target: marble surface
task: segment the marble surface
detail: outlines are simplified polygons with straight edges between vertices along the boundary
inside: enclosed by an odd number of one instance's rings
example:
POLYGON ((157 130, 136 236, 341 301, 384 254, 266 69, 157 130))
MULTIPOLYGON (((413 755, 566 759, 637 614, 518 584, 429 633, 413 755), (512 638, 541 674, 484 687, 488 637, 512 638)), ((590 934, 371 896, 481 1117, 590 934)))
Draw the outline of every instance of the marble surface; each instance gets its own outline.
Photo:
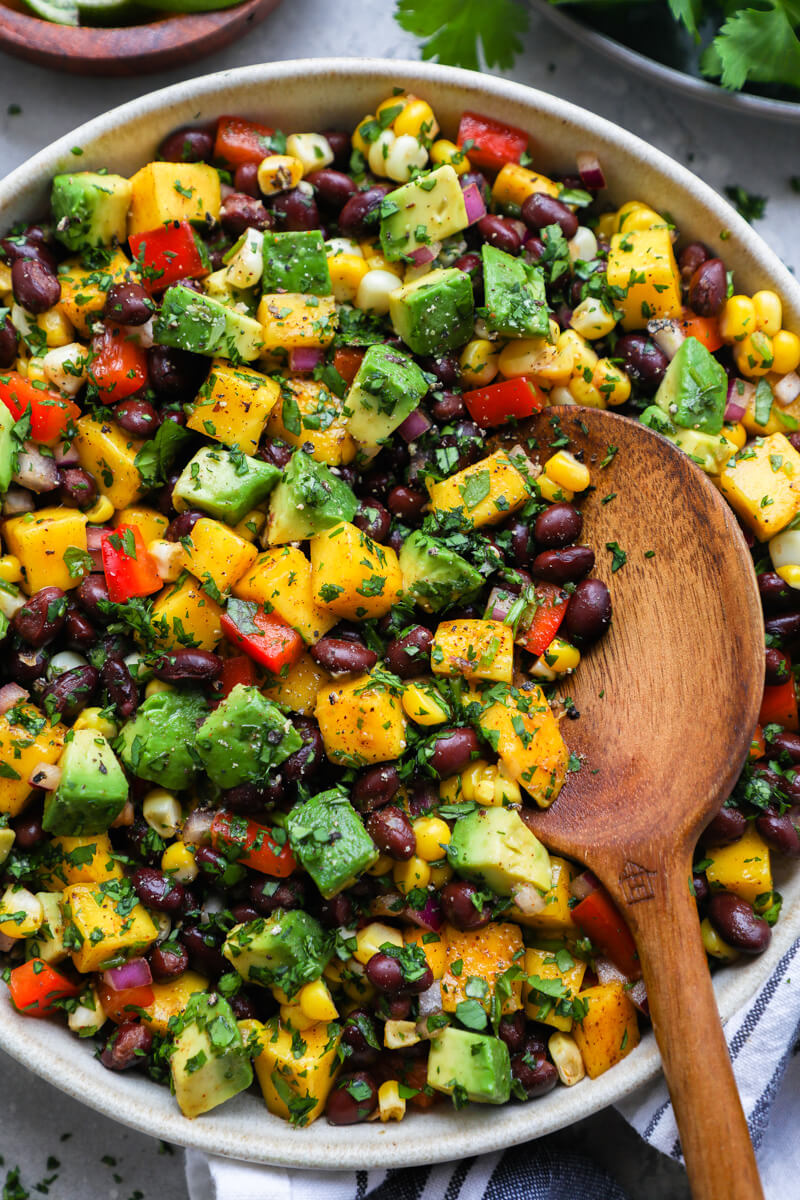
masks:
MULTIPOLYGON (((797 127, 731 114, 660 89, 598 57, 556 31, 539 16, 533 16, 524 52, 512 73, 516 79, 571 100, 627 127, 691 168, 718 189, 737 184, 767 198, 766 214, 755 226, 790 268, 800 268, 800 197, 790 189, 790 176, 800 174, 800 139, 797 127)), ((416 41, 394 26, 391 0, 289 0, 237 45, 181 70, 133 79, 83 79, 58 75, 0 54, 0 171, 4 174, 55 138, 110 107, 161 86, 226 67, 279 59, 327 55, 417 58, 416 41)), ((0 1053, 0 1075, 4 1096, 0 1141, 0 1186, 17 1165, 26 1188, 56 1200, 186 1200, 181 1153, 117 1125, 68 1098, 0 1053)), ((686 1200, 689 1195, 682 1169, 646 1148, 615 1112, 607 1111, 551 1139, 593 1155, 618 1178, 632 1200, 686 1200)))

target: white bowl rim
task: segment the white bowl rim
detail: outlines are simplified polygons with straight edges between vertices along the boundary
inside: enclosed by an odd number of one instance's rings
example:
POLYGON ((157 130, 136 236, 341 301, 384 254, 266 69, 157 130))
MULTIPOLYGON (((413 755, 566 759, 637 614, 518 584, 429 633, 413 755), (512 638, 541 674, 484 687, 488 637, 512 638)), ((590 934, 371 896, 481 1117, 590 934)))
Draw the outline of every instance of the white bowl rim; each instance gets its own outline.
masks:
MULTIPOLYGON (((659 1056, 652 1034, 614 1070, 573 1090, 561 1087, 539 1102, 491 1110, 476 1105, 457 1113, 438 1109, 395 1125, 328 1126, 321 1120, 306 1131, 293 1131, 251 1097, 241 1096, 195 1122, 183 1117, 165 1089, 142 1077, 107 1073, 72 1035, 56 1024, 33 1021, 14 1012, 7 1000, 0 1003, 0 1048, 60 1089, 112 1118, 155 1137, 223 1156, 290 1167, 344 1170, 428 1164, 501 1149, 555 1131, 619 1100, 659 1074, 659 1056)), ((719 229, 730 231, 730 248, 748 263, 750 272, 780 290, 793 326, 800 330, 800 286, 772 251, 724 199, 673 159, 621 128, 564 100, 508 80, 433 64, 403 60, 323 58, 271 63, 232 69, 178 83, 129 102, 91 120, 39 152, 0 182, 0 220, 22 218, 31 199, 58 170, 81 168, 81 160, 70 155, 73 146, 89 147, 127 122, 153 117, 202 98, 212 103, 230 88, 244 89, 289 84, 320 74, 340 87, 350 82, 389 86, 399 82, 469 95, 473 103, 527 110, 531 119, 543 118, 576 129, 650 168, 719 229)), ((722 1020, 728 1020, 761 987, 800 934, 800 880, 797 892, 777 927, 769 950, 762 956, 715 977, 722 1020)))

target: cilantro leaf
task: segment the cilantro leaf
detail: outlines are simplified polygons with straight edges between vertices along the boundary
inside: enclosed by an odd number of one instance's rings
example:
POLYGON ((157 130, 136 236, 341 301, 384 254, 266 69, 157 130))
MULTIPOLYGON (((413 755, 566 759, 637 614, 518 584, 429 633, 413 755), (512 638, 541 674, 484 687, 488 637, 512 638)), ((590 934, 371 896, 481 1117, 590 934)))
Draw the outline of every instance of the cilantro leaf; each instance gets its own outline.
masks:
POLYGON ((135 458, 134 462, 140 473, 144 486, 149 489, 164 483, 168 470, 180 447, 192 436, 191 431, 166 419, 161 425, 153 438, 144 443, 135 458))
POLYGON ((800 88, 800 40, 795 30, 799 20, 796 6, 779 0, 768 0, 769 8, 741 8, 728 17, 700 63, 705 75, 720 75, 722 86, 737 91, 747 82, 778 83, 800 88))
POLYGON ((423 40, 421 50, 423 58, 475 70, 481 70, 479 44, 487 67, 499 69, 510 69, 523 47, 519 36, 528 29, 528 15, 526 9, 512 0, 494 0, 487 4, 485 0, 397 0, 395 15, 400 27, 423 40))

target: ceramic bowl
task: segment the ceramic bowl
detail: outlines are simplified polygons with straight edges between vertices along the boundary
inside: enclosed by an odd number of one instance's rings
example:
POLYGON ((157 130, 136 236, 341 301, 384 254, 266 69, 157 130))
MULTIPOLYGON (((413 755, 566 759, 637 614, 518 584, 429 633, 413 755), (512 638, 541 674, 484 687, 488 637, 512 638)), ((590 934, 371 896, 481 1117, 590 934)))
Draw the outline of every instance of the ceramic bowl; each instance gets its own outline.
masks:
MULTIPOLYGON (((620 202, 638 197, 671 214, 684 237, 703 240, 724 258, 742 291, 773 287, 783 296, 786 324, 800 331, 800 286, 760 238, 719 195, 683 167, 618 126, 552 96, 497 78, 428 64, 394 61, 329 59, 268 64, 232 70, 185 82, 122 106, 98 118, 45 149, 0 184, 0 230, 24 217, 32 218, 45 209, 52 175, 75 167, 71 147, 82 146, 81 169, 101 168, 129 175, 153 154, 162 136, 181 124, 202 123, 226 112, 264 119, 283 130, 352 127, 397 85, 421 95, 432 104, 445 132, 453 134, 463 109, 473 109, 528 130, 536 169, 573 171, 576 151, 592 149, 599 155, 609 182, 609 200, 620 202)), ((618 1066, 595 1081, 584 1080, 574 1088, 558 1088, 540 1101, 497 1109, 471 1107, 459 1112, 444 1104, 425 1114, 412 1114, 400 1124, 331 1127, 322 1119, 303 1132, 270 1115, 257 1094, 245 1094, 192 1122, 182 1117, 168 1091, 141 1076, 110 1074, 93 1057, 89 1048, 59 1026, 15 1015, 5 994, 0 999, 0 1044, 12 1056, 77 1099, 130 1126, 169 1141, 241 1159, 309 1168, 347 1169, 402 1166, 463 1158, 513 1144, 553 1131, 618 1101, 659 1072, 659 1056, 652 1033, 618 1066)), ((776 881, 786 900, 768 952, 716 974, 719 1011, 726 1020, 756 992, 800 932, 800 873, 776 881)))

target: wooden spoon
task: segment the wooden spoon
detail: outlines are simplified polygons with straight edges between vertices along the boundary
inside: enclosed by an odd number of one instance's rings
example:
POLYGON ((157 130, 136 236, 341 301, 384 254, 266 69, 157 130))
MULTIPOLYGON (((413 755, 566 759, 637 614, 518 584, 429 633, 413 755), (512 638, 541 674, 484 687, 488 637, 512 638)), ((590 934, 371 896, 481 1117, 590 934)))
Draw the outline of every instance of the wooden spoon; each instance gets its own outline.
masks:
POLYGON ((525 431, 537 438, 542 462, 566 433, 573 451, 582 450, 595 486, 583 505, 584 535, 597 555, 595 572, 611 589, 614 613, 610 633, 585 655, 576 674, 566 679, 560 693, 571 697, 581 717, 561 726, 568 746, 582 758, 582 769, 570 775, 552 808, 530 813, 529 824, 552 851, 584 862, 603 882, 620 908, 636 940, 652 1018, 695 1200, 759 1200, 763 1193, 716 1006, 690 883, 693 850, 699 834, 729 795, 747 755, 757 719, 764 675, 764 639, 761 609, 750 555, 734 516, 709 479, 678 448, 635 421, 605 411, 564 407, 544 411, 525 431), (623 549, 628 560, 614 572, 610 541, 623 549))

